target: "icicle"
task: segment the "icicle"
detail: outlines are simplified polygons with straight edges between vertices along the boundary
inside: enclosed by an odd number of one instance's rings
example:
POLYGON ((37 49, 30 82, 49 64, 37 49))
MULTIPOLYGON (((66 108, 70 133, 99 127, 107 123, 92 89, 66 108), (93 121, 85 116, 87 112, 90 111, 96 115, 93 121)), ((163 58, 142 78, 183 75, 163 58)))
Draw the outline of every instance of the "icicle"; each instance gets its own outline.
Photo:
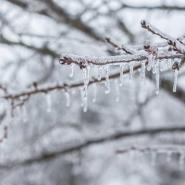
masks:
POLYGON ((129 65, 129 79, 132 80, 133 78, 133 74, 134 62, 130 62, 129 65))
POLYGON ((107 64, 106 69, 106 78, 105 85, 106 87, 105 94, 109 94, 110 92, 110 86, 109 73, 109 67, 107 64))
POLYGON ((120 98, 120 90, 118 80, 115 80, 115 84, 116 96, 116 102, 119 102, 120 98))
POLYGON ((160 67, 160 72, 162 72, 168 69, 168 66, 166 65, 168 65, 166 61, 164 60, 165 61, 161 61, 159 65, 160 67))
POLYGON ((84 85, 88 85, 89 81, 90 72, 90 68, 88 65, 87 67, 83 69, 83 75, 84 85))
POLYGON ((95 82, 93 85, 94 92, 94 96, 92 100, 93 104, 94 103, 96 102, 97 92, 97 86, 95 82))
POLYGON ((71 64, 71 72, 69 76, 71 78, 75 77, 74 76, 74 64, 71 64))
POLYGON ((71 103, 70 96, 69 92, 67 91, 65 91, 66 103, 66 107, 69 107, 71 103))
POLYGON ((46 99, 47 107, 46 111, 49 113, 51 112, 51 104, 52 106, 51 101, 51 95, 49 93, 46 95, 46 99))
POLYGON ((155 68, 156 72, 155 70, 156 78, 156 95, 160 94, 159 93, 160 79, 160 73, 159 66, 159 62, 157 59, 155 66, 155 68))
POLYGON ((154 57, 151 53, 148 57, 148 61, 147 70, 149 71, 153 68, 154 64, 154 57))
POLYGON ((83 102, 84 100, 83 108, 83 112, 87 112, 87 97, 84 97, 84 98, 83 102))
POLYGON ((173 88, 173 92, 176 92, 177 85, 178 75, 179 72, 178 69, 175 69, 174 74, 174 81, 173 88))
POLYGON ((145 70, 146 66, 145 65, 145 61, 142 61, 141 64, 141 79, 144 80, 145 78, 145 70))
POLYGON ((87 86, 84 86, 83 91, 83 111, 86 112, 87 112, 87 86))
POLYGON ((88 96, 87 91, 87 86, 83 86, 85 87, 81 88, 81 101, 82 101, 81 105, 83 108, 83 112, 87 112, 87 108, 88 98, 87 94, 88 96))
POLYGON ((124 85, 123 84, 123 76, 124 68, 124 64, 121 64, 120 67, 120 86, 124 85))
POLYGON ((172 59, 168 59, 167 62, 168 69, 172 69, 172 59))

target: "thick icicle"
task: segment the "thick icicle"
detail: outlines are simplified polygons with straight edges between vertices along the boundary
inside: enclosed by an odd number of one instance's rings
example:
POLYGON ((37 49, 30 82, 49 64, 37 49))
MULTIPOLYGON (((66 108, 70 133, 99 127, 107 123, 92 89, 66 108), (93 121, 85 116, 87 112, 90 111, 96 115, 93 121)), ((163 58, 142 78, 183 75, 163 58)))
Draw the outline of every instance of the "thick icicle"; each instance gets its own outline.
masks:
POLYGON ((83 69, 83 75, 84 85, 88 85, 90 76, 90 66, 87 66, 87 67, 83 69))
POLYGON ((147 70, 149 71, 153 68, 154 64, 154 57, 151 53, 148 57, 148 61, 147 70))
POLYGON ((106 86, 105 94, 109 94, 110 92, 110 86, 109 73, 109 67, 107 64, 106 69, 106 75, 105 88, 106 86))
POLYGON ((132 80, 133 78, 133 71, 134 73, 133 69, 134 67, 134 62, 130 62, 129 65, 129 79, 132 80))
POLYGON ((67 91, 65 91, 66 103, 66 107, 69 107, 71 103, 70 96, 69 92, 67 91))
POLYGON ((160 74, 159 65, 159 61, 157 60, 155 65, 155 69, 156 81, 156 95, 160 94, 159 93, 160 79, 160 74))
POLYGON ((51 101, 51 94, 49 92, 46 96, 47 110, 46 110, 49 114, 51 111, 52 104, 51 101))
POLYGON ((95 82, 93 85, 94 95, 92 96, 94 96, 92 100, 93 104, 94 103, 96 102, 97 92, 97 86, 95 82))
POLYGON ((177 85, 178 77, 178 73, 179 73, 178 69, 175 69, 174 74, 174 81, 173 88, 173 92, 176 92, 177 85))
POLYGON ((71 78, 75 77, 74 76, 74 64, 71 64, 71 72, 69 76, 71 78))
POLYGON ((83 111, 86 112, 87 112, 87 103, 88 99, 87 98, 87 86, 84 86, 84 90, 83 99, 83 111))
POLYGON ((167 62, 168 69, 172 69, 172 63, 173 63, 172 59, 168 59, 167 62))
POLYGON ((118 80, 115 80, 115 86, 116 96, 116 100, 115 98, 116 102, 119 102, 120 98, 120 89, 119 85, 118 80))
POLYGON ((142 61, 141 64, 141 72, 140 76, 141 74, 141 79, 144 80, 145 78, 145 70, 146 66, 145 65, 145 61, 142 61))

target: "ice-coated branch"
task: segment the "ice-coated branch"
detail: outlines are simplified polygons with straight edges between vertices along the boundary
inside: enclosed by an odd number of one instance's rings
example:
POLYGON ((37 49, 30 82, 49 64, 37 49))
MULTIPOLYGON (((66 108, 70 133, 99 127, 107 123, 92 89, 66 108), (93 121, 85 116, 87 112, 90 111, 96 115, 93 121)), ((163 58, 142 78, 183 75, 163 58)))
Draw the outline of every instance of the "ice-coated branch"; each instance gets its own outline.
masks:
MULTIPOLYGON (((148 59, 148 54, 146 53, 141 53, 143 54, 124 55, 111 56, 101 57, 91 56, 93 57, 87 56, 81 56, 70 54, 65 54, 61 56, 60 61, 59 59, 60 64, 68 64, 66 65, 74 64, 78 65, 81 69, 85 68, 89 65, 95 65, 99 66, 110 65, 108 64, 114 65, 124 63, 128 63, 134 61, 138 62, 143 61, 148 59)), ((156 59, 162 60, 163 59, 170 59, 179 58, 183 55, 179 54, 176 54, 172 55, 172 54, 168 52, 169 53, 164 52, 166 53, 162 53, 157 56, 156 59)))
POLYGON ((165 34, 158 29, 153 26, 144 20, 142 20, 141 23, 142 28, 143 28, 152 33, 167 41, 169 45, 173 47, 173 50, 177 51, 182 54, 185 54, 185 45, 179 40, 175 39, 170 36, 166 34, 165 34))
POLYGON ((114 48, 120 51, 123 51, 127 54, 132 54, 135 52, 133 51, 132 51, 128 48, 122 45, 123 46, 120 46, 114 42, 109 38, 107 38, 109 37, 105 38, 105 41, 109 44, 114 48))
MULTIPOLYGON (((84 86, 84 82, 82 81, 78 82, 76 82, 69 84, 65 83, 63 84, 59 84, 43 87, 31 88, 33 89, 26 90, 23 92, 15 94, 8 94, 4 96, 0 97, 5 99, 14 101, 15 100, 21 100, 22 98, 29 97, 33 95, 40 94, 46 94, 53 91, 57 90, 64 91, 76 88, 82 87, 84 86)), ((106 78, 104 77, 103 76, 100 80, 95 78, 91 79, 88 84, 88 86, 89 86, 95 83, 100 83, 106 81, 106 78)), ((109 76, 109 79, 114 79, 119 77, 120 75, 119 71, 118 73, 115 73, 109 76)), ((135 70, 139 69, 142 66, 139 64, 135 66, 134 69, 135 70)), ((128 69, 123 71, 123 74, 125 74, 129 73, 130 70, 128 69)))

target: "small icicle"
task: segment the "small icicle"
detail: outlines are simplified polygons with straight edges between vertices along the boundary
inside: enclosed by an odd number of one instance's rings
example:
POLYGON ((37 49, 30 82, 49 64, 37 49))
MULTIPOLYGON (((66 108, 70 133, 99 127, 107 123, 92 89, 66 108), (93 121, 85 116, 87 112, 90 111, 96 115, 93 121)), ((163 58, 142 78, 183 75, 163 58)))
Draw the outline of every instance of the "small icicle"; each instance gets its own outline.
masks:
POLYGON ((89 83, 90 77, 90 66, 89 65, 85 68, 87 68, 87 85, 89 83))
POLYGON ((155 70, 156 78, 156 95, 160 94, 159 93, 160 79, 160 73, 159 66, 159 62, 157 59, 155 66, 155 68, 156 72, 155 70))
POLYGON ((92 100, 93 104, 94 103, 96 102, 97 92, 97 86, 95 82, 93 85, 94 92, 94 96, 92 100))
POLYGON ((133 71, 134 73, 133 69, 134 67, 134 62, 130 62, 129 65, 129 79, 132 80, 133 78, 133 71))
POLYGON ((151 53, 148 57, 148 61, 147 70, 149 71, 153 68, 154 64, 154 57, 151 53))
POLYGON ((85 87, 81 88, 81 101, 82 101, 81 105, 83 108, 83 112, 87 112, 87 108, 88 98, 87 90, 87 86, 83 86, 85 87))
POLYGON ((141 72, 140 76, 141 74, 141 79, 144 80, 145 78, 145 70, 146 66, 145 65, 145 61, 142 61, 141 64, 141 72))
POLYGON ((161 61, 159 65, 160 65, 160 72, 162 72, 166 70, 167 70, 167 65, 168 65, 164 59, 163 61, 161 61))
POLYGON ((172 69, 172 59, 168 59, 167 62, 168 69, 172 69))
POLYGON ((174 74, 174 79, 173 90, 174 94, 176 91, 178 78, 178 73, 179 73, 178 69, 175 69, 174 74))
POLYGON ((90 76, 90 68, 88 65, 87 67, 83 69, 83 75, 84 85, 88 85, 90 76))
POLYGON ((83 102, 84 100, 83 108, 83 112, 87 112, 87 97, 84 97, 84 98, 83 102))
POLYGON ((71 72, 69 76, 71 78, 75 77, 74 76, 74 64, 71 64, 71 72))
POLYGON ((124 64, 121 64, 120 67, 120 88, 123 84, 123 76, 124 68, 124 64))
POLYGON ((109 73, 109 67, 107 64, 106 69, 106 78, 105 85, 106 87, 105 94, 109 94, 110 92, 110 86, 109 73))
POLYGON ((46 109, 47 113, 50 113, 51 111, 51 105, 52 107, 51 98, 51 94, 49 92, 46 96, 47 110, 46 109))
POLYGON ((66 107, 69 107, 71 103, 70 96, 69 92, 67 91, 65 91, 66 103, 66 107))
POLYGON ((115 80, 115 86, 116 96, 116 100, 115 98, 116 102, 119 102, 120 98, 120 89, 119 85, 118 80, 115 80))
POLYGON ((83 112, 87 112, 87 103, 88 99, 87 96, 88 98, 87 91, 87 86, 84 86, 84 87, 83 91, 84 89, 83 97, 83 112))

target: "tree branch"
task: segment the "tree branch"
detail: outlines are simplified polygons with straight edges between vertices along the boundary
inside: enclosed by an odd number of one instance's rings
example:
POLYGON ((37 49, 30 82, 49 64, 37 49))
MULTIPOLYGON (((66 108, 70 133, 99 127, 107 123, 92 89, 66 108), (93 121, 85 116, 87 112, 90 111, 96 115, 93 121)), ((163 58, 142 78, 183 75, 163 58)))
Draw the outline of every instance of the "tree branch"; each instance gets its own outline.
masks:
POLYGON ((103 136, 98 137, 90 138, 78 144, 61 149, 57 151, 53 151, 41 154, 41 155, 21 161, 9 162, 9 164, 1 164, 0 167, 6 169, 19 166, 25 166, 37 163, 41 163, 46 161, 54 159, 57 157, 79 151, 80 150, 85 149, 94 145, 101 144, 109 142, 117 141, 118 140, 130 138, 134 137, 151 136, 149 137, 154 136, 162 134, 167 134, 184 133, 185 131, 185 127, 172 127, 170 128, 163 127, 159 128, 154 128, 129 132, 122 131, 103 136))

